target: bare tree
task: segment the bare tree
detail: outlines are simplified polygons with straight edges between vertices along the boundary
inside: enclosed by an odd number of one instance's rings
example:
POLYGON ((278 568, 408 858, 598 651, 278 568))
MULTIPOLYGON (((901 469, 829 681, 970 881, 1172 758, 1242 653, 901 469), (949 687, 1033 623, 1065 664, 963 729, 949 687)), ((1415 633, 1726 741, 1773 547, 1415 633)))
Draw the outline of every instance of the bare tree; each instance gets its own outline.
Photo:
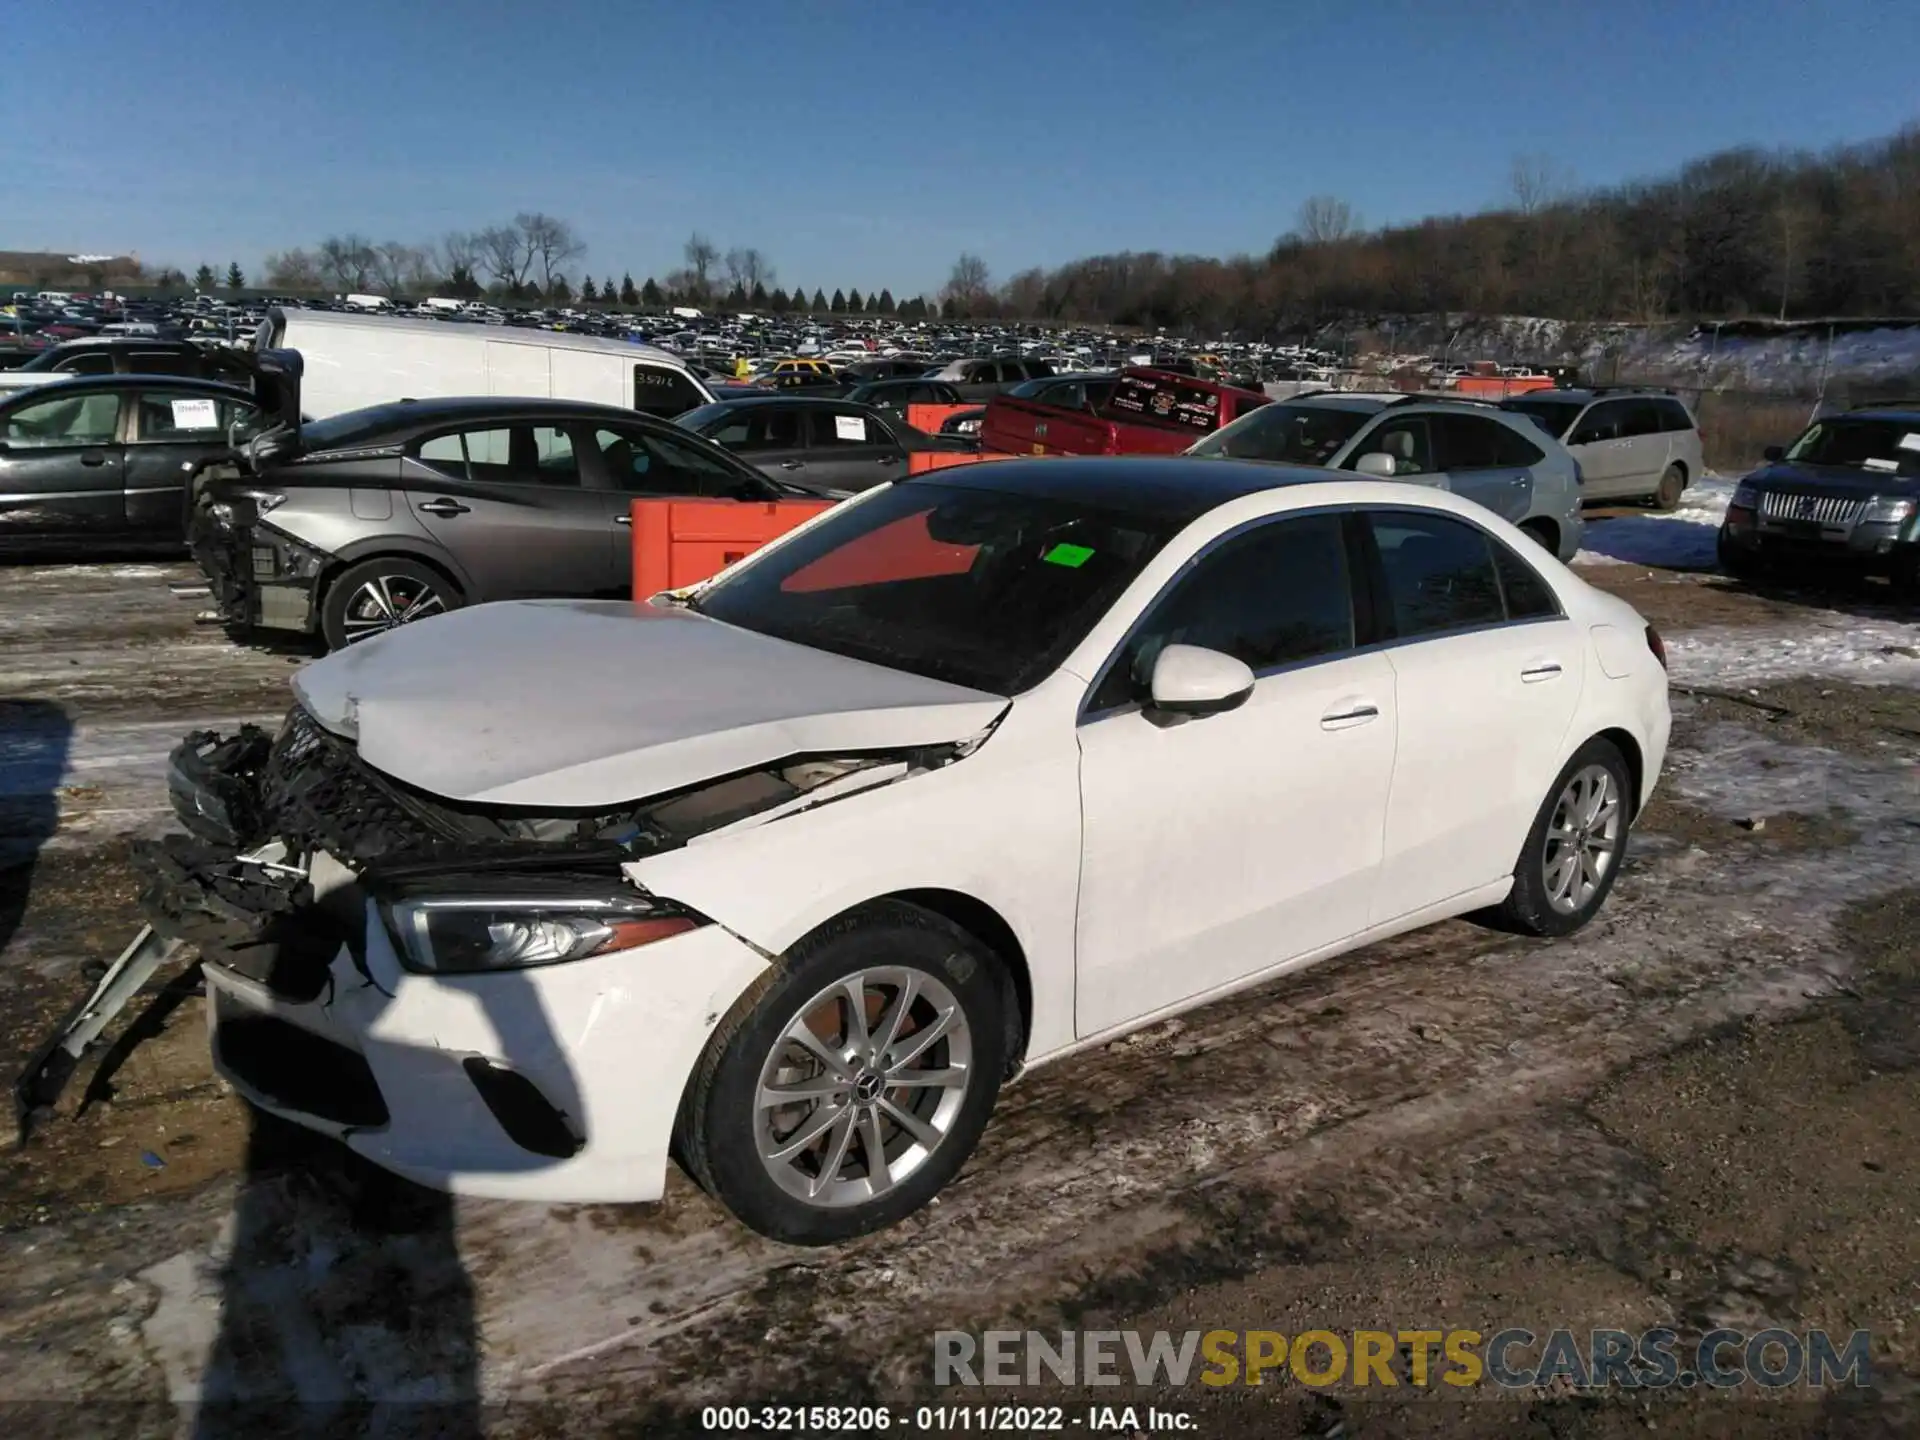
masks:
POLYGON ((375 264, 374 246, 364 236, 350 234, 343 236, 328 236, 318 246, 320 271, 325 278, 340 289, 350 293, 363 292, 368 288, 375 264))
POLYGON ((1801 199, 1788 193, 1779 201, 1776 211, 1779 238, 1778 285, 1780 299, 1778 314, 1782 321, 1786 320, 1791 296, 1800 285, 1805 264, 1806 238, 1816 219, 1815 212, 1801 199))
POLYGON ((1572 189, 1570 179, 1552 157, 1543 153, 1534 152, 1515 155, 1511 161, 1509 183, 1515 207, 1523 216, 1533 216, 1566 197, 1572 189))
POLYGON ((516 226, 492 226, 477 232, 472 238, 476 248, 479 265, 500 285, 516 290, 524 285, 534 259, 532 252, 526 248, 523 232, 516 226))
POLYGON ((391 240, 372 247, 372 269, 376 286, 390 296, 398 295, 405 287, 409 278, 418 269, 417 254, 415 247, 391 240))
POLYGON ((1349 202, 1334 196, 1322 194, 1310 197, 1300 205, 1297 222, 1298 235, 1308 244, 1328 244, 1348 239, 1359 232, 1358 218, 1349 202))
POLYGON ((320 262, 311 254, 300 247, 285 252, 268 254, 263 263, 264 282, 268 288, 301 291, 318 291, 324 284, 320 262))
POLYGON ((703 295, 709 288, 711 273, 719 257, 718 249, 709 238, 695 231, 683 246, 683 255, 697 291, 703 295))
POLYGON ((517 214, 515 224, 521 233, 530 262, 538 261, 543 289, 550 292, 567 265, 584 254, 587 248, 569 222, 538 212, 517 214))
POLYGON ((463 269, 470 273, 484 268, 482 249, 477 235, 471 232, 453 231, 443 236, 439 243, 439 261, 445 272, 450 273, 456 269, 463 269))
POLYGON ((764 289, 772 286, 775 280, 775 269, 763 253, 756 248, 733 248, 726 253, 724 264, 730 286, 736 286, 749 294, 757 287, 764 289))
POLYGON ((971 314, 991 295, 989 270, 983 259, 969 252, 963 252, 953 265, 947 284, 941 292, 942 301, 951 301, 964 314, 971 314))

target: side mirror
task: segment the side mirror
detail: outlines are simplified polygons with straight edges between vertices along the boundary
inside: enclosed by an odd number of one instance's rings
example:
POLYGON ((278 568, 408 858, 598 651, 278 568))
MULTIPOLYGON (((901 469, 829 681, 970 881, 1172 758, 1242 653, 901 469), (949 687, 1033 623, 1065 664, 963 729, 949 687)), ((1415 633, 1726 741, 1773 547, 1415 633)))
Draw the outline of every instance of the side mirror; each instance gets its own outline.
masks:
POLYGON ((1197 646, 1172 643, 1161 650, 1154 663, 1150 683, 1151 709, 1173 716, 1201 717, 1232 710, 1245 703, 1252 693, 1256 678, 1246 663, 1221 652, 1197 646))
POLYGON ((1779 445, 1771 445, 1763 448, 1763 459, 1767 462, 1778 462, 1784 459, 1785 451, 1784 447, 1779 445))
POLYGON ((1391 456, 1381 452, 1370 452, 1359 457, 1355 464, 1355 472, 1380 478, 1395 478, 1396 474, 1395 462, 1391 456))

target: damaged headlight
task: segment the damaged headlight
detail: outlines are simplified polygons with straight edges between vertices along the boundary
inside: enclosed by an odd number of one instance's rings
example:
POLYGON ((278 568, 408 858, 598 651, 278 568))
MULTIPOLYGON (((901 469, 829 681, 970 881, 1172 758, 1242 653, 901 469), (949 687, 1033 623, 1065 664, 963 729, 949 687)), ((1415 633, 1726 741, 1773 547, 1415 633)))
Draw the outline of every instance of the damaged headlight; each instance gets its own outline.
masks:
POLYGON ((431 973, 470 973, 540 967, 638 947, 698 928, 705 919, 670 904, 639 895, 573 896, 501 893, 478 895, 445 894, 391 899, 383 905, 388 925, 410 968, 431 973))

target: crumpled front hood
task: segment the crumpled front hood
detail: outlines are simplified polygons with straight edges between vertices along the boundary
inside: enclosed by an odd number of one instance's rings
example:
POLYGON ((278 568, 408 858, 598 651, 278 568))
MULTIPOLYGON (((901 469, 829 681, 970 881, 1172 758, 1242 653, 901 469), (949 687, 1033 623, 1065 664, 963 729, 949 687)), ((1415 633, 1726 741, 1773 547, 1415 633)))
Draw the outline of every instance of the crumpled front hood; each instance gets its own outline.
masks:
POLYGON ((617 602, 529 601, 476 606, 405 627, 338 652, 303 669, 292 682, 297 698, 326 729, 357 739, 361 760, 395 779, 450 800, 568 809, 634 801, 795 755, 866 752, 958 741, 982 732, 1006 709, 1007 699, 741 630, 672 606, 617 602))

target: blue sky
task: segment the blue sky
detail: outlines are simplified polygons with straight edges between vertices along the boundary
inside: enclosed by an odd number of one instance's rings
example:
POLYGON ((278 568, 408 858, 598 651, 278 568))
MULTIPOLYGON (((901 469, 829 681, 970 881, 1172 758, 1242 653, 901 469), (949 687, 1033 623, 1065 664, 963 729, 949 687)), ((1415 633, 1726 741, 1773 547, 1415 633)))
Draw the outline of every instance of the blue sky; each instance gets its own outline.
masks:
POLYGON ((1265 249, 1312 193, 1346 197, 1369 225, 1500 204, 1515 152, 1544 152, 1585 185, 1659 174, 1694 156, 1741 143, 1812 148, 1879 136, 1920 118, 1920 5, 1889 0, 1450 0, 1252 0, 959 0, 733 0, 732 4, 565 0, 339 0, 300 5, 214 0, 5 0, 0 98, 0 248, 131 251, 154 263, 256 266, 262 254, 351 229, 377 240, 419 241, 538 208, 572 220, 588 242, 587 271, 665 275, 691 230, 768 253, 784 285, 936 290, 963 249, 982 255, 995 275, 1119 248, 1219 254, 1265 249))

